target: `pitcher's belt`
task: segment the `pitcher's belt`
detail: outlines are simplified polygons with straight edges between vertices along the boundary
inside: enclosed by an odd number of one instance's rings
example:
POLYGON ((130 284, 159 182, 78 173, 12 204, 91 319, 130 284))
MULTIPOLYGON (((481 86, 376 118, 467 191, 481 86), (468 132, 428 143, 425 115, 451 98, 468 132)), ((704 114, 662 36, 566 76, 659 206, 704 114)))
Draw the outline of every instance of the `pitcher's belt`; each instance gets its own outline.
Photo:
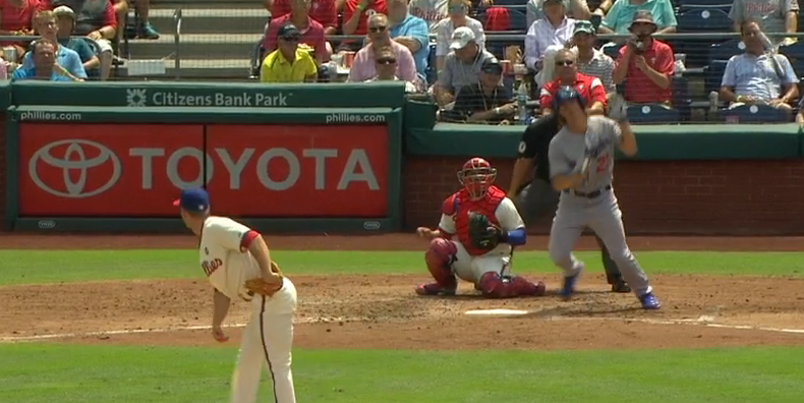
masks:
POLYGON ((612 186, 611 185, 607 185, 601 189, 586 193, 572 190, 567 188, 562 192, 574 195, 580 197, 591 198, 595 198, 599 196, 604 192, 611 190, 612 186))

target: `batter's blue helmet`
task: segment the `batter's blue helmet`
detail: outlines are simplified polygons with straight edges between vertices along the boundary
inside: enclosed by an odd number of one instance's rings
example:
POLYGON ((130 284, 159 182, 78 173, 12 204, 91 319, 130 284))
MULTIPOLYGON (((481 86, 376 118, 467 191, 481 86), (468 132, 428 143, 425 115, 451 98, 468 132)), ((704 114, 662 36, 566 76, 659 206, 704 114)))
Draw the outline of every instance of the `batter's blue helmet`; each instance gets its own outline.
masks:
POLYGON ((554 98, 554 110, 558 110, 559 106, 564 103, 572 101, 577 101, 582 108, 585 107, 585 102, 581 95, 577 92, 573 86, 565 85, 561 85, 558 89, 554 98))

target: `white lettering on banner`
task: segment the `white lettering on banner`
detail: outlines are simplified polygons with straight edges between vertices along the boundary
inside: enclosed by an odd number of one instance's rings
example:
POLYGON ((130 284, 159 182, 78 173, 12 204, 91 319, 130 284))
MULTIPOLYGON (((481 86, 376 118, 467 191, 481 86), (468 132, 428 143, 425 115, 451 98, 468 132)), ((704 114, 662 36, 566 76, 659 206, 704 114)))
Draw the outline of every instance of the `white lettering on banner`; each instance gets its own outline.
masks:
POLYGON ((273 148, 263 153, 258 160, 257 165, 257 175, 261 183, 267 188, 273 190, 286 190, 295 185, 299 178, 301 169, 299 160, 291 151, 285 148, 273 148), (289 173, 283 182, 275 182, 268 174, 268 165, 271 159, 277 157, 281 157, 285 159, 289 166, 289 173))
POLYGON ((303 157, 311 157, 315 159, 315 190, 324 190, 326 181, 325 178, 325 159, 328 157, 337 157, 338 151, 337 149, 307 149, 303 150, 303 157))
MULTIPOLYGON (((289 149, 280 147, 266 150, 257 158, 255 172, 260 183, 267 189, 278 191, 287 190, 295 186, 303 173, 300 158, 289 149), (275 158, 283 159, 289 168, 286 178, 271 177, 268 169, 269 163, 275 158)), ((185 147, 175 151, 167 157, 166 166, 167 177, 174 186, 181 188, 201 186, 203 181, 203 158, 206 158, 206 183, 210 183, 214 173, 214 162, 212 156, 195 147, 185 147), (186 164, 185 159, 195 160, 198 165, 198 176, 187 181, 179 176, 178 167, 182 164, 186 164)), ((345 190, 354 182, 365 182, 370 190, 380 190, 379 184, 365 149, 351 149, 336 186, 336 190, 345 190)), ((256 152, 255 148, 247 148, 235 159, 226 148, 215 148, 214 151, 229 174, 229 187, 234 190, 240 189, 242 174, 248 162, 252 160, 256 152)), ((152 189, 155 159, 166 156, 165 148, 133 148, 129 150, 130 157, 141 157, 142 189, 152 189)), ((301 158, 313 158, 315 162, 314 176, 315 190, 323 190, 326 186, 326 159, 338 157, 338 149, 302 149, 301 158)))
POLYGON ((231 93, 215 92, 208 95, 190 95, 174 92, 155 91, 149 93, 150 89, 142 88, 127 89, 126 102, 128 106, 136 107, 149 106, 174 106, 197 107, 284 107, 288 106, 288 98, 292 97, 293 93, 276 92, 272 93, 264 93, 242 92, 238 94, 231 93))

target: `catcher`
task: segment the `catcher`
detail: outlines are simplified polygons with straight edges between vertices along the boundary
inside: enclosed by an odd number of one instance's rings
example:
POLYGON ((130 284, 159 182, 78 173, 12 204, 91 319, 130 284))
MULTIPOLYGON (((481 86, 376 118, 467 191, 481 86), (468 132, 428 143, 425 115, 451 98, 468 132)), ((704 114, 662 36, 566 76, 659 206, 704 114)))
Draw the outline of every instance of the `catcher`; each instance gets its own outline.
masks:
POLYGON ((277 403, 296 403, 291 366, 291 350, 293 338, 293 324, 297 303, 297 294, 293 283, 283 275, 277 264, 271 260, 269 248, 259 233, 229 218, 210 215, 209 195, 203 188, 184 190, 173 204, 180 209, 183 222, 198 238, 200 266, 214 289, 213 299, 212 336, 216 341, 225 342, 229 338, 222 332, 222 324, 227 315, 232 299, 242 299, 252 304, 251 317, 243 333, 238 360, 232 381, 231 403, 255 402, 263 367, 269 369, 273 385, 273 394, 277 403))
POLYGON ((463 188, 446 199, 442 206, 442 214, 438 229, 419 227, 416 234, 431 241, 425 256, 425 263, 436 282, 421 285, 415 289, 419 295, 455 295, 457 287, 456 276, 475 285, 475 289, 490 298, 505 298, 523 296, 542 296, 546 290, 543 282, 534 283, 510 273, 514 246, 526 244, 526 233, 525 226, 514 204, 501 189, 493 185, 497 171, 484 159, 475 157, 466 162, 458 173, 458 178, 463 188))

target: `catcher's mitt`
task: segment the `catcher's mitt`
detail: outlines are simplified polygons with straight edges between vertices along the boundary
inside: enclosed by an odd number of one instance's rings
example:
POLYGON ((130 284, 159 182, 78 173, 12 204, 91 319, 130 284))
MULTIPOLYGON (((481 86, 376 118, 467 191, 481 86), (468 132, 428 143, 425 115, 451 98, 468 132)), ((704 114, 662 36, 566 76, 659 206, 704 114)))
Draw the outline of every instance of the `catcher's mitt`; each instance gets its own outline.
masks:
POLYGON ((500 243, 503 232, 501 228, 491 223, 487 216, 474 212, 469 212, 469 237, 474 247, 485 250, 490 250, 494 248, 500 243))

